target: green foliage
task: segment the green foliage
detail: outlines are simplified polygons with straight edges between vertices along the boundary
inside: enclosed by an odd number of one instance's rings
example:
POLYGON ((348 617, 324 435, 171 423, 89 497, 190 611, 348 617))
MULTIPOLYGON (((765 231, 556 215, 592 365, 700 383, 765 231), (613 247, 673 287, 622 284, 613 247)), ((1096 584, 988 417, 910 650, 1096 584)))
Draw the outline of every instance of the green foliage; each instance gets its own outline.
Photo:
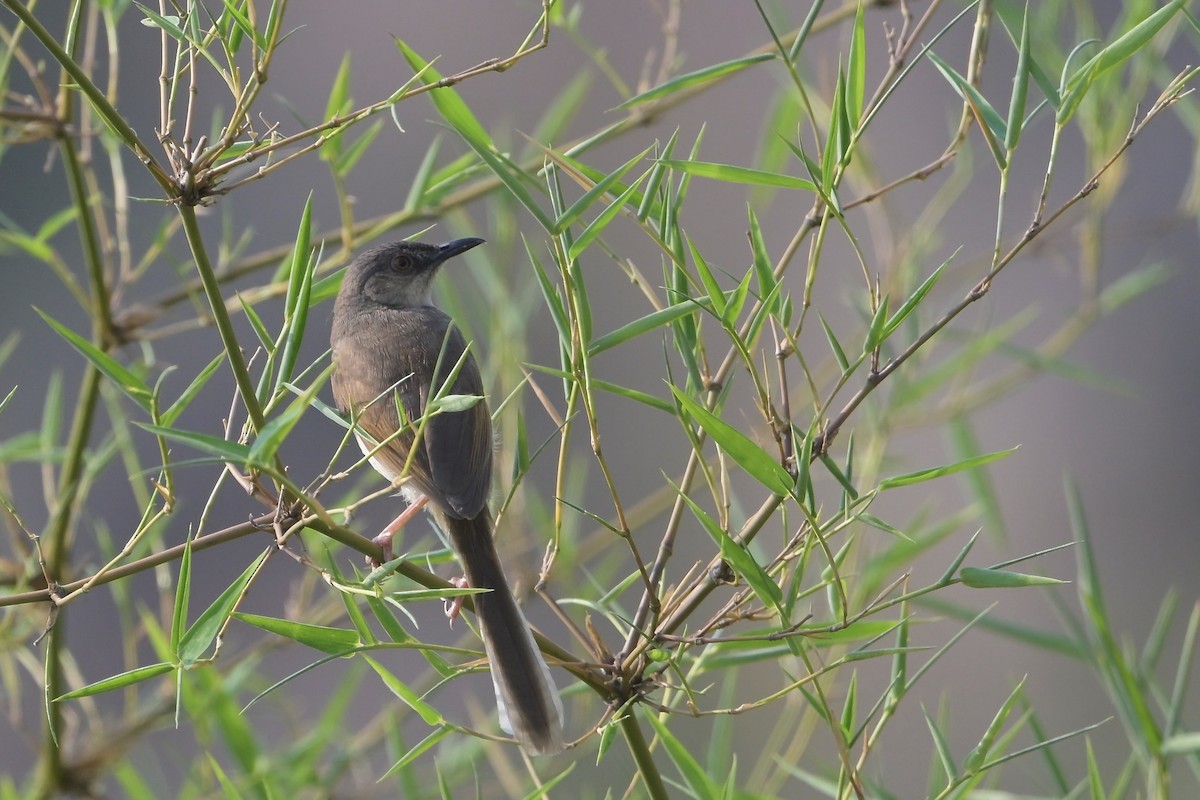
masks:
MULTIPOLYGON (((678 20, 666 25, 661 60, 614 65, 577 4, 546 0, 511 56, 452 73, 418 41, 394 41, 407 72, 382 97, 360 105, 349 52, 326 82, 322 121, 285 136, 261 95, 279 53, 311 39, 282 0, 74 5, 62 37, 47 29, 40 6, 6 0, 0 78, 9 99, 15 69, 45 108, 0 110, 0 147, 14 151, 41 137, 60 154, 70 204, 27 231, 0 212, 0 249, 48 271, 91 321, 91 332, 37 312, 78 357, 84 379, 48 375, 39 425, 0 441, 0 501, 20 549, 6 555, 4 694, 45 697, 36 773, 0 784, 3 798, 121 789, 129 796, 321 796, 381 789, 408 797, 499 796, 877 797, 910 796, 878 764, 928 758, 928 798, 966 798, 1004 791, 1013 758, 1054 796, 1162 797, 1177 763, 1185 792, 1195 789, 1200 740, 1186 717, 1200 613, 1189 612, 1173 670, 1164 656, 1179 615, 1171 594, 1139 651, 1113 626, 1079 493, 1066 489, 1074 536, 990 565, 974 549, 983 531, 1004 542, 1006 502, 991 470, 1017 448, 983 449, 976 414, 1042 374, 1113 386, 1066 355, 1084 331, 1169 278, 1168 265, 1137 265, 1099 286, 1045 337, 1029 345, 1033 309, 979 324, 976 306, 1000 280, 1035 298, 1037 277, 1006 271, 1081 204, 1086 235, 1102 238, 1126 150, 1145 127, 1178 110, 1193 73, 1165 74, 1161 58, 1194 24, 1182 1, 1132 4, 1114 31, 1091 40, 1083 11, 1071 31, 1052 4, 970 4, 935 28, 877 4, 814 4, 796 21, 756 1, 760 47, 741 55, 676 52, 678 20), (495 507, 503 531, 546 553, 539 580, 576 637, 538 636, 566 700, 574 749, 560 759, 524 760, 496 737, 492 710, 466 718, 457 694, 483 663, 473 633, 446 644, 441 626, 416 624, 437 602, 462 600, 469 627, 473 593, 437 577, 454 555, 414 533, 406 553, 385 563, 356 515, 396 490, 374 480, 348 421, 321 399, 332 370, 323 329, 347 259, 370 240, 434 219, 492 240, 468 259, 479 291, 439 287, 485 369, 506 484, 495 507), (967 635, 1056 656, 1096 675, 1132 748, 1118 772, 1099 762, 1091 739, 1069 755, 1057 743, 1092 733, 1107 711, 1075 730, 1038 716, 1036 695, 1018 676, 980 732, 951 725, 967 696, 934 713, 920 705, 926 677, 967 635), (201 224, 195 207, 211 204, 250 227, 241 189, 301 161, 316 161, 330 184, 287 206, 295 236, 248 253, 249 239, 201 224), (360 219, 353 188, 363 170, 382 164, 386 111, 399 128, 400 108, 430 108, 446 132, 414 151, 401 210, 360 219), (157 137, 151 149, 99 81, 135 16, 161 43, 157 137), (899 105, 917 68, 942 76, 940 114, 958 119, 926 164, 896 178, 882 106, 899 105), (517 92, 552 36, 584 56, 535 119, 495 120, 474 107, 467 85, 517 92), (705 124, 672 112, 686 100, 708 101, 729 83, 774 99, 756 157, 750 120, 732 156, 705 142, 705 124), (103 593, 115 603, 111 635, 123 644, 119 674, 99 677, 71 626, 54 626, 42 651, 26 646, 43 622, 32 610, 94 602, 103 593), (993 239, 981 243, 945 224, 963 182, 998 192, 993 239), (173 717, 197 742, 170 779, 143 767, 146 733, 173 717), (1063 620, 1062 631, 989 614, 1003 587, 1045 592, 1063 620), (127 478, 139 522, 110 536, 94 485, 110 472, 127 478), (250 535, 264 548, 212 586, 206 554, 250 535), (175 288, 148 307, 130 301, 152 270, 168 275, 171 251, 187 252, 175 288), (126 172, 148 175, 159 194, 136 206, 154 237, 130 235, 126 172), (914 456, 894 435, 910 425, 949 433, 944 456, 914 456), (1062 137, 1082 147, 1093 173, 1062 199, 1062 137), (120 691, 122 742, 111 749, 90 697, 120 691), (897 193, 919 207, 921 224, 877 238, 897 193), (1010 189, 1014 163, 1045 163, 1039 197, 1010 189), (197 348, 202 365, 176 369, 159 357, 166 338, 197 348), (604 84, 620 101, 594 132, 578 130, 604 84), (39 470, 44 497, 12 494, 6 471, 39 470), (738 208, 714 230, 696 210, 733 191, 738 208), (977 128, 998 171, 974 175, 969 142, 977 128), (1074 546, 1078 574, 1065 578, 1041 558, 1074 546), (258 713, 279 713, 297 734, 273 743, 258 713), (928 741, 889 739, 900 717, 928 730, 928 741), (153 569, 157 604, 128 589, 131 578, 153 569), (61 253, 60 235, 73 227, 82 242, 80 265, 61 253), (660 427, 671 447, 639 447, 634 431, 660 427), (987 36, 1016 66, 994 76, 987 36), (314 452, 312 432, 336 430, 335 452, 314 452), (336 198, 338 225, 322 227, 321 193, 336 198), (742 725, 756 725, 765 747, 741 747, 742 725), (945 169, 953 178, 918 195, 919 181, 945 169), (209 134, 200 135, 199 110, 215 107, 209 134), (1062 583, 1078 592, 1079 610, 1065 604, 1062 583), (647 463, 660 481, 628 478, 647 463), (1004 224, 1016 212, 1027 219, 1020 234, 1004 224), (280 679, 276 649, 293 657, 280 679), (288 597, 263 614, 262 597, 288 597)), ((440 391, 410 432, 484 399, 440 391)), ((0 412, 25 392, 6 386, 0 412)), ((1078 267, 1094 285, 1097 262, 1078 267)))

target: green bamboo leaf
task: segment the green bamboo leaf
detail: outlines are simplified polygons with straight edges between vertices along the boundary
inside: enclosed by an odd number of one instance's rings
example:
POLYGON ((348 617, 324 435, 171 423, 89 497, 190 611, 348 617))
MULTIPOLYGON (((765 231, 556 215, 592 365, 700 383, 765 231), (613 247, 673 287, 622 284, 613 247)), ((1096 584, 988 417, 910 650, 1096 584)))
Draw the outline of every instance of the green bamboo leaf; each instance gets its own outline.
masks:
POLYGON ((939 761, 944 774, 944 783, 950 786, 958 777, 958 771, 946 739, 929 714, 923 710, 926 722, 931 734, 939 761))
POLYGON ((788 616, 781 604, 783 597, 780 587, 745 548, 733 540, 727 532, 688 496, 676 488, 678 493, 684 500, 710 537, 719 548, 721 556, 744 579, 764 605, 774 607, 786 624, 788 616))
MULTIPOLYGON (((739 284, 729 295, 724 310, 721 315, 722 324, 729 330, 733 330, 749 296, 751 280, 755 274, 755 270, 747 270, 739 284)), ((745 341, 752 341, 752 336, 741 337, 745 341)))
POLYGON ((15 395, 18 387, 14 386, 4 398, 0 403, 0 413, 6 408, 8 404, 15 395))
MULTIPOLYGON (((615 183, 652 150, 653 146, 633 157, 620 167, 599 180, 574 203, 558 216, 550 233, 555 236, 571 225, 589 208, 601 197, 612 189, 615 183)), ((624 191, 617 190, 619 194, 628 196, 628 186, 624 191)), ((639 178, 634 184, 639 184, 643 178, 639 178)))
MULTIPOLYGON (((233 0, 224 0, 224 6, 225 10, 222 15, 222 19, 228 14, 234 27, 242 36, 251 38, 255 41, 260 49, 266 49, 267 45, 266 37, 254 28, 249 19, 243 12, 238 3, 233 0)), ((232 40, 232 31, 230 31, 230 49, 232 53, 237 53, 239 41, 232 40)))
POLYGON ((1067 81, 1067 88, 1056 120, 1059 125, 1065 124, 1074 113, 1095 80, 1105 72, 1119 65, 1143 48, 1150 40, 1185 4, 1186 0, 1173 0, 1152 13, 1104 48, 1075 72, 1067 81))
POLYGON ((311 289, 309 302, 310 308, 324 302, 335 298, 338 292, 345 273, 344 267, 324 277, 314 283, 311 289))
POLYGON ((880 491, 916 484, 944 476, 979 467, 1007 457, 1016 451, 1015 447, 1010 449, 982 455, 970 458, 948 465, 896 476, 884 479, 879 485, 880 491))
POLYGON ((178 653, 179 662, 185 666, 191 666, 207 652, 217 635, 233 613, 251 580, 256 574, 270 551, 265 549, 243 572, 199 617, 181 638, 178 653))
POLYGON ((999 588, 1017 588, 1021 587, 1064 584, 1069 582, 1048 577, 1001 570, 964 567, 959 574, 963 584, 970 588, 986 589, 999 588))
POLYGON ((283 330, 286 334, 278 366, 275 383, 272 395, 276 395, 284 384, 292 379, 294 370, 303 342, 310 303, 312 283, 319 257, 318 253, 308 254, 306 251, 302 259, 298 241, 297 252, 297 266, 289 276, 288 294, 289 308, 284 320, 283 330))
MULTIPOLYGON (((753 264, 758 286, 758 296, 762 303, 762 309, 765 314, 773 313, 778 306, 779 284, 774 275, 772 265, 759 222, 753 208, 748 206, 749 237, 753 255, 753 264)), ((747 341, 753 341, 754 335, 747 336, 747 341)))
POLYGON ((73 223, 77 216, 77 210, 75 206, 69 206, 53 214, 40 225, 35 235, 38 241, 46 242, 69 224, 73 223))
POLYGON ((378 120, 369 126, 367 130, 337 159, 334 168, 335 173, 342 176, 348 175, 353 169, 382 129, 383 122, 378 120))
POLYGON ((142 12, 146 15, 146 19, 141 20, 142 24, 148 27, 156 27, 165 31, 173 38, 179 41, 187 40, 184 30, 180 26, 181 18, 177 15, 161 15, 140 3, 135 3, 142 12))
POLYGON ((765 53, 731 60, 678 76, 621 103, 617 108, 629 108, 658 100, 681 91, 689 89, 740 71, 750 66, 777 58, 775 53, 765 53))
POLYGON ((159 416, 159 422, 168 427, 172 426, 182 412, 188 407, 221 365, 225 363, 225 355, 223 351, 215 357, 193 380, 176 401, 164 412, 159 416))
POLYGON ((424 205, 426 195, 431 185, 431 180, 440 148, 441 136, 435 136, 425 154, 416 172, 404 205, 405 209, 414 210, 420 208, 424 205))
MULTIPOLYGON (((455 90, 449 87, 438 87, 428 93, 435 107, 444 120, 462 137, 464 141, 517 199, 535 218, 546 231, 553 229, 553 222, 535 201, 523 180, 529 180, 522 170, 508 158, 497 151, 488 133, 455 90)), ((404 42, 397 39, 398 48, 425 85, 435 84, 443 77, 404 42)))
POLYGON ((867 512, 860 512, 857 518, 861 521, 884 532, 911 543, 913 539, 901 530, 875 515, 867 512))
POLYGON ((548 233, 553 227, 553 221, 534 199, 524 181, 529 178, 519 167, 506 157, 468 139, 464 139, 489 169, 490 169, 512 194, 534 217, 548 233))
POLYGON ((190 536, 186 543, 180 563, 179 574, 175 595, 170 633, 170 648, 172 653, 178 653, 181 640, 186 630, 191 591, 192 563, 192 544, 190 536))
POLYGON ((655 160, 646 183, 646 187, 640 204, 636 213, 637 220, 642 223, 652 214, 662 213, 662 208, 658 202, 661 184, 667 173, 666 167, 661 163, 661 159, 670 159, 678 139, 678 128, 676 128, 664 147, 660 158, 655 160))
MULTIPOLYGON (((351 54, 348 50, 344 55, 334 79, 327 101, 323 121, 330 121, 349 112, 352 107, 352 100, 350 96, 350 80, 351 54)), ((349 126, 343 126, 331 131, 319 149, 320 159, 334 165, 342 153, 344 136, 349 129, 349 126)))
POLYGON ((714 310, 718 316, 724 316, 725 303, 725 296, 706 261, 690 237, 685 237, 696 270, 712 304, 714 310))
POLYGON ((869 354, 879 347, 886 338, 886 325, 888 317, 889 303, 889 297, 885 294, 881 299, 879 305, 876 309, 870 324, 862 350, 863 354, 869 354))
POLYGON ((677 738, 655 712, 646 712, 644 717, 650 724, 676 768, 682 776, 690 791, 690 795, 701 800, 724 800, 722 792, 701 764, 693 757, 689 748, 677 738))
POLYGON ((233 614, 234 618, 261 629, 293 640, 306 646, 331 655, 344 655, 363 644, 357 632, 353 630, 314 625, 276 618, 238 612, 233 614))
MULTIPOLYGON (((403 755, 392 766, 380 779, 380 782, 403 770, 413 763, 421 756, 438 745, 444 739, 454 733, 455 729, 446 725, 435 730, 411 748, 403 755)), ((449 792, 443 792, 442 797, 450 797, 449 792)))
POLYGON ((564 349, 570 349, 571 331, 563 301, 540 261, 534 252, 528 239, 522 236, 522 240, 531 264, 535 272, 545 305, 550 312, 558 335, 560 347, 564 349))
POLYGON ((92 344, 36 307, 35 310, 49 326, 87 359, 95 367, 139 405, 144 410, 149 412, 153 393, 147 384, 128 369, 92 344))
POLYGON ((789 495, 795 481, 788 471, 755 442, 722 420, 672 384, 671 389, 680 404, 705 432, 744 470, 777 495, 789 495))
POLYGON ((175 666, 169 663, 158 663, 133 669, 85 686, 54 698, 55 702, 91 696, 137 684, 174 670, 175 666))
POLYGON ((259 341, 268 357, 274 356, 275 344, 265 324, 255 309, 243 298, 241 294, 237 292, 236 296, 246 317, 259 341))
MULTIPOLYGON (((478 147, 493 151, 494 145, 488 133, 456 91, 450 87, 439 87, 428 93, 440 115, 474 148, 478 147)), ((443 76, 404 42, 398 39, 395 43, 412 69, 420 75, 421 82, 427 85, 438 83, 443 76)))
POLYGON ((134 423, 146 430, 169 440, 183 443, 226 462, 240 466, 250 465, 250 447, 215 436, 172 428, 141 423, 134 423))
MULTIPOLYGON (((628 387, 602 380, 592 377, 587 384, 593 389, 603 391, 640 403, 656 410, 670 414, 674 413, 675 408, 670 402, 641 391, 628 387)), ((565 381, 574 381, 575 377, 572 373, 544 365, 528 364, 528 368, 540 372, 559 378, 565 381)))
POLYGON ((741 184, 816 191, 817 187, 813 182, 803 178, 755 169, 720 163, 662 158, 657 163, 694 176, 741 184))
POLYGON ((435 707, 421 699, 420 695, 374 659, 364 655, 365 659, 381 678, 384 684, 393 694, 414 711, 428 724, 432 726, 438 726, 446 724, 444 717, 435 707))
POLYGON ((1175 271, 1164 263, 1154 263, 1123 275, 1107 286, 1100 293, 1098 304, 1104 315, 1113 312, 1132 300, 1138 298, 1151 289, 1160 285, 1173 276, 1175 271))
POLYGON ((850 364, 840 343, 829 325, 822 315, 818 311, 818 318, 834 356, 843 375, 849 370, 850 364))
POLYGON ((845 91, 842 71, 839 67, 837 80, 834 89, 834 97, 830 112, 829 130, 825 142, 825 148, 821 155, 820 173, 823 181, 820 188, 820 193, 823 198, 833 198, 835 194, 835 188, 834 183, 837 171, 836 167, 840 160, 837 144, 841 137, 840 129, 842 120, 846 117, 841 110, 845 102, 845 91))
POLYGON ((1031 53, 1029 23, 1029 4, 1027 0, 1023 19, 1020 43, 1018 49, 1018 60, 1007 120, 1007 135, 1004 141, 1007 152, 1011 153, 1018 145, 1023 124, 1029 84, 1031 53))
POLYGON ((680 318, 710 307, 712 302, 705 298, 684 298, 678 302, 633 321, 609 333, 593 339, 588 348, 588 356, 594 356, 638 336, 666 325, 680 318))
POLYGON ((631 185, 607 206, 607 208, 590 223, 586 227, 572 243, 568 253, 568 261, 575 261, 586 249, 603 231, 627 203, 632 195, 636 190, 641 178, 631 185))
POLYGON ((883 340, 888 339, 919 304, 933 287, 941 276, 945 268, 961 249, 961 246, 929 276, 910 296, 887 322, 883 330, 883 340))
POLYGON ((864 3, 859 3, 853 25, 847 71, 847 88, 848 94, 846 106, 850 130, 854 131, 858 129, 865 100, 866 72, 866 56, 864 3))
POLYGON ((998 165, 1003 169, 1007 164, 1007 157, 1001 145, 1008 137, 1007 125, 1004 120, 986 98, 959 73, 931 51, 926 54, 963 100, 970 105, 979 124, 981 130, 998 165))

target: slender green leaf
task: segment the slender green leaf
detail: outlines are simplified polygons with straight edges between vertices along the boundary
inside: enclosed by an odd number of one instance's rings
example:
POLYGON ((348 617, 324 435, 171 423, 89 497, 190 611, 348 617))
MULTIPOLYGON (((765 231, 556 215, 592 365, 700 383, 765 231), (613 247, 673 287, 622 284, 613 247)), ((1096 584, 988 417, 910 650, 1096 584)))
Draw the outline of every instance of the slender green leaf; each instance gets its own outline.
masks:
POLYGON ((573 261, 579 257, 586 249, 603 231, 627 203, 636 190, 641 178, 632 184, 622 193, 608 205, 606 209, 591 222, 579 235, 571 245, 568 254, 568 260, 573 261))
POLYGON ((788 495, 792 489, 794 480, 787 470, 782 466, 755 442, 722 420, 685 393, 672 385, 671 389, 679 402, 687 412, 700 426, 739 466, 773 492, 779 495, 788 495))
POLYGON ((992 588, 1015 588, 1031 586, 1064 584, 1069 582, 1061 580, 1043 576, 1025 574, 1001 570, 964 567, 960 572, 960 577, 964 585, 973 588, 987 589, 992 588))
POLYGON ((889 305, 889 296, 885 294, 881 299, 869 326, 862 350, 863 354, 871 353, 882 344, 886 337, 889 305))
POLYGON ((266 550, 250 563, 243 572, 197 619, 180 640, 178 655, 180 661, 184 666, 189 666, 199 660, 210 647, 218 634, 231 616, 253 578, 257 573, 270 551, 266 550))
POLYGON ((1119 65, 1146 46, 1150 40, 1185 4, 1187 0, 1172 0, 1164 6, 1156 10, 1104 48, 1075 72, 1067 82, 1067 89, 1057 116, 1057 123, 1063 125, 1069 120, 1096 79, 1105 72, 1119 65))
POLYGON ((969 81, 931 51, 926 54, 964 101, 971 107, 995 159, 1002 168, 1007 165, 1007 157, 1000 144, 1008 139, 1007 124, 995 109, 969 81))
POLYGON ((127 687, 173 671, 175 666, 169 663, 158 663, 133 669, 88 685, 59 696, 54 701, 59 701, 91 696, 118 689, 127 687))
POLYGON ((595 338, 588 347, 588 355, 594 356, 640 335, 664 326, 684 316, 696 313, 711 306, 711 302, 706 298, 693 298, 683 300, 665 308, 652 312, 609 333, 595 338))
POLYGON ((779 586, 746 548, 734 541, 730 535, 686 494, 680 491, 679 493, 715 544, 719 547, 721 556, 750 586, 764 606, 774 607, 786 623, 787 615, 782 605, 783 594, 779 586))
POLYGON ((850 365, 843 349, 831 328, 823 316, 818 313, 818 318, 834 356, 843 374, 847 372, 850 365))
POLYGON ((334 167, 334 172, 339 175, 346 176, 351 172, 376 138, 382 129, 383 122, 378 120, 369 126, 365 132, 342 154, 337 158, 334 167))
POLYGON ((342 655, 363 644, 357 632, 353 630, 314 625, 294 621, 239 612, 233 614, 234 618, 261 629, 293 640, 301 644, 331 655, 342 655))
POLYGON ((946 267, 958 252, 957 249, 954 254, 940 265, 913 293, 889 319, 884 327, 882 336, 885 341, 903 322, 920 303, 937 282, 946 267))
MULTIPOLYGON (((351 57, 351 52, 347 51, 343 56, 328 97, 323 120, 330 121, 344 114, 350 110, 352 101, 349 92, 351 57)), ((320 149, 321 159, 331 162, 335 161, 342 151, 342 135, 347 128, 342 128, 327 139, 320 149)))
POLYGON ((692 755, 688 747, 676 737, 655 712, 646 712, 645 718, 654 730, 672 762, 683 778, 690 790, 691 795, 702 800, 723 800, 722 792, 704 768, 692 755))
POLYGON ((223 461, 242 466, 250 464, 250 447, 245 445, 216 436, 166 427, 140 423, 135 423, 146 430, 169 440, 186 444, 209 455, 214 456, 223 461))
POLYGON ((149 411, 153 394, 145 382, 110 356, 68 328, 59 323, 51 317, 35 307, 35 311, 63 338, 79 352, 94 366, 147 412, 149 411))
MULTIPOLYGON (((428 93, 439 113, 474 149, 478 147, 489 150, 494 149, 494 145, 488 133, 456 91, 450 87, 438 87, 428 93)), ((404 42, 398 39, 395 43, 412 69, 420 75, 420 80, 426 85, 437 83, 443 77, 433 67, 404 42)))
POLYGON ((628 108, 658 100, 679 92, 690 89, 740 71, 750 66, 777 58, 775 53, 764 53, 731 60, 678 76, 667 81, 620 104, 617 108, 628 108))
POLYGON ((1018 145, 1023 124, 1029 84, 1031 53, 1029 22, 1030 13, 1028 0, 1025 5, 1018 55, 1017 70, 1011 95, 1007 123, 1007 134, 1004 142, 1006 150, 1010 153, 1015 150, 1018 145))
POLYGON ((865 100, 866 74, 866 50, 865 17, 864 13, 865 3, 859 2, 852 30, 850 50, 848 58, 847 77, 847 99, 846 106, 851 132, 858 129, 865 100))
MULTIPOLYGON (((589 208, 601 197, 610 191, 616 182, 628 172, 631 168, 645 157, 654 147, 646 149, 629 160, 624 164, 598 181, 575 202, 558 216, 550 233, 555 236, 571 225, 589 208)), ((629 196, 628 186, 625 191, 619 191, 618 194, 629 196)), ((635 183, 641 183, 640 177, 635 183)))
POLYGON ((432 726, 444 725, 446 721, 438 709, 421 699, 420 695, 374 659, 364 656, 365 660, 376 672, 391 692, 414 711, 428 724, 432 726))
POLYGON ((172 426, 179 416, 191 403, 215 373, 219 367, 225 363, 225 353, 221 352, 201 370, 175 402, 164 412, 160 415, 159 420, 166 427, 172 426))
POLYGON ((880 491, 916 484, 944 476, 979 467, 1006 457, 1015 452, 1018 448, 1014 448, 982 455, 970 458, 948 465, 887 478, 880 482, 879 487, 880 491))
POLYGON ((662 165, 694 176, 741 184, 816 191, 817 187, 812 181, 789 175, 726 164, 709 162, 667 159, 663 158, 657 162, 662 165))

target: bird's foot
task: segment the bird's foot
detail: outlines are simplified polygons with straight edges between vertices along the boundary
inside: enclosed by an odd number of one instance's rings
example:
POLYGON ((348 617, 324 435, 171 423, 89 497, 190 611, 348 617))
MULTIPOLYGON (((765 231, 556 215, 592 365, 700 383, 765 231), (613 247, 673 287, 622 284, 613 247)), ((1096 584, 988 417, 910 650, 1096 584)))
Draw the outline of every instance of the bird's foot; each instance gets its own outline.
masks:
POLYGON ((369 556, 368 561, 372 568, 376 568, 393 559, 394 555, 392 547, 392 542, 396 534, 422 509, 428 504, 428 498, 422 497, 410 505, 378 535, 371 540, 382 549, 383 560, 379 561, 369 556))
MULTIPOLYGON (((460 614, 464 601, 464 596, 460 596, 444 601, 444 611, 452 627, 453 622, 460 614)), ((464 575, 449 581, 458 588, 469 588, 469 583, 464 575)))

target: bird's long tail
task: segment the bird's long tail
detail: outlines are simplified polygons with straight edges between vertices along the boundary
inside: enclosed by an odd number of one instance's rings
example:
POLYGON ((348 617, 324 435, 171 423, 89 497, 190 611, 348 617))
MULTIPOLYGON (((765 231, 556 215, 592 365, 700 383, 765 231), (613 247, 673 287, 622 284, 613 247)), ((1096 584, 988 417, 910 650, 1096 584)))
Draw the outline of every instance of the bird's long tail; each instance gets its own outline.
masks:
POLYGON ((530 629, 507 583, 493 540, 492 520, 486 507, 475 519, 444 519, 451 542, 461 561, 471 588, 487 588, 493 591, 472 595, 495 688, 501 727, 516 738, 528 753, 538 755, 555 753, 563 749, 562 732, 562 706, 547 665, 535 643, 530 629))

